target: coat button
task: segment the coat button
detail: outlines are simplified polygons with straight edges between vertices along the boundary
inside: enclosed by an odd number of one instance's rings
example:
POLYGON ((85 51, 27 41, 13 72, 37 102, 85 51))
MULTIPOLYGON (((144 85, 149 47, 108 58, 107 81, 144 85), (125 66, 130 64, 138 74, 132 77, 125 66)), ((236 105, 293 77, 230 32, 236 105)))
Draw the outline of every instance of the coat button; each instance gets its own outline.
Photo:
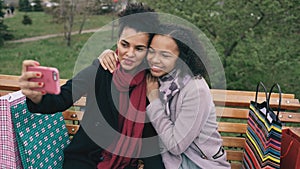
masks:
POLYGON ((207 159, 208 158, 204 155, 201 155, 202 160, 203 159, 207 159))

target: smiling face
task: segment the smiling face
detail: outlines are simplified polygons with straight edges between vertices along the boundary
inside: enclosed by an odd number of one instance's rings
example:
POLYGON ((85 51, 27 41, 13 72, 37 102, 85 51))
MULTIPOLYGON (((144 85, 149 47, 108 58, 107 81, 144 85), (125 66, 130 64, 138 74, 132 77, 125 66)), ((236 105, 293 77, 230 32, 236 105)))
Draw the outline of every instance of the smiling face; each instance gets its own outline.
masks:
POLYGON ((119 39, 117 43, 118 53, 119 60, 122 67, 125 71, 134 72, 137 67, 141 64, 147 52, 147 46, 149 38, 149 37, 148 33, 138 32, 134 29, 127 27, 125 27, 121 34, 119 39))
POLYGON ((171 37, 162 35, 155 35, 151 43, 147 58, 149 66, 150 66, 150 71, 153 76, 158 77, 165 75, 172 71, 175 67, 176 66, 176 62, 179 56, 179 50, 177 45, 175 41, 171 37))

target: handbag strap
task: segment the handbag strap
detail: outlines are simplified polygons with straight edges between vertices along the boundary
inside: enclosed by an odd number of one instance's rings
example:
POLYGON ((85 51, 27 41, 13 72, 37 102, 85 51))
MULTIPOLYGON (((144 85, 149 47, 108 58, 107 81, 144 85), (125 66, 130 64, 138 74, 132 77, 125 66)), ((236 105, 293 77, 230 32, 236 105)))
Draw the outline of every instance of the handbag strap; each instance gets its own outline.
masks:
POLYGON ((265 85, 261 82, 260 81, 257 85, 255 99, 255 103, 257 106, 257 101, 259 89, 260 86, 262 86, 265 93, 265 94, 266 99, 267 107, 269 107, 268 96, 268 95, 265 85))
MULTIPOLYGON (((291 148, 294 142, 294 140, 293 138, 291 142, 290 142, 288 147, 286 151, 285 150, 285 154, 281 155, 280 158, 285 158, 288 154, 290 152, 290 148, 291 148)), ((281 151, 282 151, 282 150, 281 149, 281 151)))
POLYGON ((281 92, 282 94, 280 86, 278 83, 275 83, 271 88, 270 93, 269 91, 268 102, 268 106, 269 104, 269 103, 271 96, 272 93, 274 88, 277 87, 279 94, 279 103, 277 109, 277 111, 276 120, 280 119, 277 117, 279 117, 279 113, 281 108, 281 97, 282 99, 281 92))

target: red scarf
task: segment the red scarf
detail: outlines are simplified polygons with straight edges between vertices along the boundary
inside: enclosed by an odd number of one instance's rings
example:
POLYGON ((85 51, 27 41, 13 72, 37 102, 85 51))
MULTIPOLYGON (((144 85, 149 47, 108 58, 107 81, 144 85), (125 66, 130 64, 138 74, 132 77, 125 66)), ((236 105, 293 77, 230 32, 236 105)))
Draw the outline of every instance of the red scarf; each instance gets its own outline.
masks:
POLYGON ((142 135, 146 114, 146 90, 145 71, 141 71, 135 76, 127 73, 119 67, 114 73, 113 77, 113 81, 118 91, 120 91, 119 104, 119 130, 122 132, 118 140, 110 145, 108 149, 103 151, 102 155, 105 159, 97 165, 97 169, 122 169, 129 165, 134 165, 135 160, 132 158, 137 158, 141 152, 142 142, 142 135), (129 88, 133 88, 131 92, 130 99, 129 96, 129 88))

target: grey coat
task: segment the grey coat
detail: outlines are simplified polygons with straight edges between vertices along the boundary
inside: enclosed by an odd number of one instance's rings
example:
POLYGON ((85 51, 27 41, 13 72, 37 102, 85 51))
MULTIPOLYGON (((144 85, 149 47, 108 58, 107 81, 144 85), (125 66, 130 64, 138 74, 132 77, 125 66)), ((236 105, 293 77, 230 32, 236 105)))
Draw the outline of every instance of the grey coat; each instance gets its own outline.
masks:
POLYGON ((226 160, 226 153, 222 147, 222 139, 217 129, 218 125, 216 119, 215 106, 213 102, 209 87, 203 78, 192 78, 181 90, 180 92, 175 95, 168 106, 168 104, 164 105, 160 99, 157 99, 150 103, 147 108, 147 114, 149 118, 160 137, 163 161, 167 169, 178 169, 182 161, 181 153, 183 153, 197 165, 201 168, 206 169, 225 169, 230 168, 230 164, 226 160), (169 106, 169 110, 165 108, 169 106))

